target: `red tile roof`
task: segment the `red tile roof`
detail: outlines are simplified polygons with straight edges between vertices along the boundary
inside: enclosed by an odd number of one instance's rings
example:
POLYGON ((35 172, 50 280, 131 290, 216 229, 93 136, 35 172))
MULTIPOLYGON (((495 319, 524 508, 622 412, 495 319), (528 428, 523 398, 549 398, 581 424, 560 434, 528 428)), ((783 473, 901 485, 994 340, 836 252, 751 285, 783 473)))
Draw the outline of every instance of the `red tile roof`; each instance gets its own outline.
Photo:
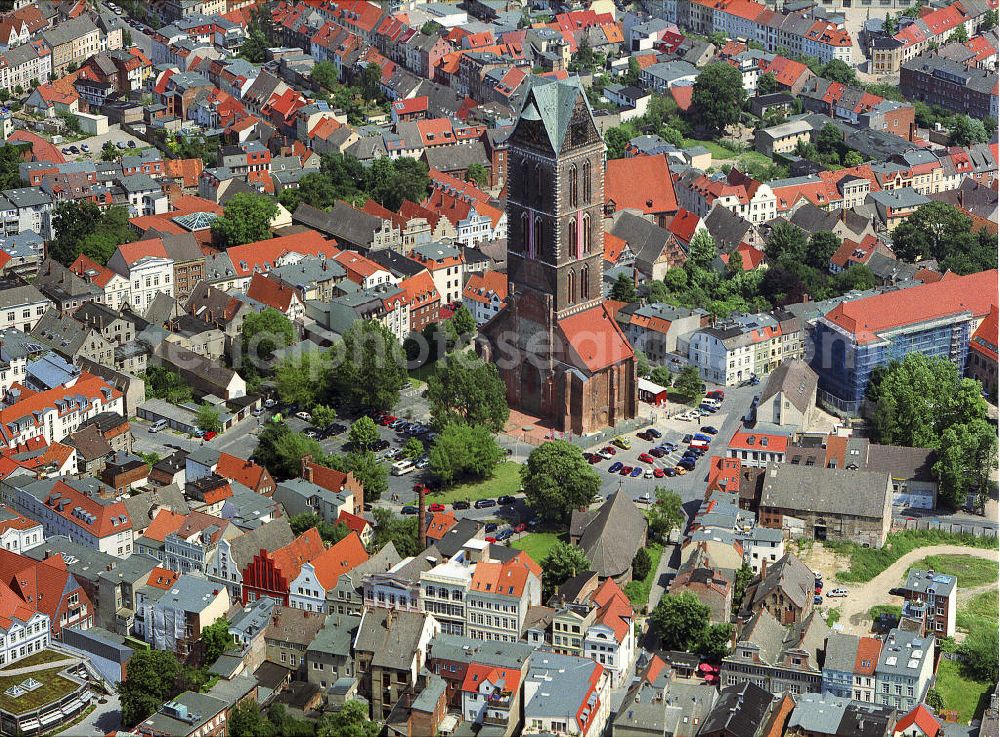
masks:
POLYGON ((897 723, 894 730, 894 734, 907 730, 914 726, 928 737, 936 737, 941 729, 941 725, 924 704, 920 704, 907 714, 902 717, 897 723))
POLYGON ((297 253, 303 255, 322 255, 333 258, 339 251, 335 242, 327 239, 316 231, 307 230, 293 235, 274 238, 243 245, 230 247, 227 251, 237 277, 251 276, 255 271, 269 271, 281 257, 290 253, 297 253))
POLYGON ((479 686, 484 682, 488 682, 494 686, 499 687, 502 693, 516 694, 519 688, 522 674, 519 668, 510 668, 476 663, 472 663, 467 667, 461 690, 469 693, 478 692, 479 686))
POLYGON ((239 483, 251 489, 257 489, 268 472, 265 468, 249 460, 245 460, 224 452, 219 457, 216 467, 215 473, 222 477, 239 483))
POLYGON ((619 643, 622 643, 627 636, 634 620, 634 611, 628 599, 613 579, 607 578, 593 596, 593 601, 599 610, 595 619, 609 627, 614 633, 619 643))
POLYGON ((318 581, 325 589, 329 590, 335 586, 340 576, 349 572, 368 559, 368 555, 357 532, 353 531, 344 538, 311 560, 318 581))
POLYGON ((998 330, 1000 326, 998 322, 998 306, 992 305, 988 314, 973 335, 970 342, 970 348, 986 358, 994 362, 998 362, 998 330))
POLYGON ((7 139, 8 142, 25 142, 31 144, 31 160, 52 163, 65 163, 66 160, 57 147, 45 139, 30 131, 23 129, 16 129, 7 139))
POLYGON ((967 311, 977 318, 985 317, 997 301, 997 269, 948 279, 935 283, 911 287, 839 304, 825 316, 827 320, 852 334, 857 342, 863 344, 876 340, 880 332, 908 325, 958 314, 967 311))
POLYGON ((86 532, 99 538, 115 535, 132 529, 131 521, 124 503, 120 502, 102 503, 97 499, 77 491, 59 479, 53 486, 44 503, 51 509, 52 514, 57 515, 86 532), (93 522, 89 522, 73 514, 77 507, 93 516, 93 522))
POLYGON ((882 646, 882 640, 872 637, 860 637, 854 667, 854 673, 859 675, 868 676, 874 675, 878 662, 882 646))
POLYGON ((635 209, 647 214, 676 212, 678 207, 667 160, 663 154, 608 160, 605 176, 605 201, 614 201, 617 210, 628 209, 635 209))
POLYGON ((436 541, 442 539, 445 534, 457 524, 457 520, 453 512, 449 511, 434 513, 427 527, 426 533, 428 538, 436 541))
POLYGON ((150 524, 143 533, 146 538, 160 542, 164 542, 166 536, 177 531, 185 521, 185 515, 176 513, 166 508, 160 508, 150 524))
POLYGON ((788 437, 784 435, 737 431, 732 437, 728 446, 731 449, 760 451, 783 453, 787 450, 788 437))
POLYGON ((247 291, 247 297, 276 310, 284 314, 288 312, 291 306, 298 298, 295 290, 281 282, 271 279, 263 273, 254 273, 247 291))
POLYGON ((560 320, 558 324, 568 343, 591 372, 596 372, 625 360, 632 359, 635 354, 620 328, 602 303, 594 307, 560 320))
POLYGON ((484 561, 477 564, 470 585, 470 590, 482 593, 487 593, 520 598, 523 593, 531 575, 541 579, 541 569, 535 561, 526 553, 521 551, 514 557, 502 563, 484 561))
POLYGON ((718 491, 739 492, 741 467, 739 459, 714 456, 710 459, 707 488, 707 492, 718 491))
POLYGON ((359 536, 365 533, 365 531, 371 527, 370 523, 362 517, 353 514, 343 509, 338 516, 337 523, 342 523, 350 530, 358 534, 359 536))
POLYGON ((493 294, 497 296, 502 304, 508 297, 508 281, 506 273, 489 270, 481 274, 474 274, 469 277, 463 291, 463 298, 486 304, 491 303, 493 294))
POLYGON ((622 253, 626 245, 626 241, 619 237, 613 235, 606 230, 604 232, 604 260, 611 264, 616 264, 622 253))
POLYGON ((304 532, 287 545, 271 552, 270 555, 276 569, 280 571, 289 584, 297 578, 304 563, 312 561, 320 556, 325 550, 322 541, 316 528, 310 528, 304 532))

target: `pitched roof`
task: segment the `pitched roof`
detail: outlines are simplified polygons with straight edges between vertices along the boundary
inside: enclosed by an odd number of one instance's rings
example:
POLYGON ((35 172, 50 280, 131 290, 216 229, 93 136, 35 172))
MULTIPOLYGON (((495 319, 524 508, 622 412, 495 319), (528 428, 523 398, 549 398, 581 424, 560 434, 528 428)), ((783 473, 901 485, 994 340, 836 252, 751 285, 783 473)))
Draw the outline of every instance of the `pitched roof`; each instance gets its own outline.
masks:
POLYGON ((293 581, 299 574, 304 563, 313 561, 325 550, 317 528, 310 528, 284 547, 274 550, 270 554, 276 569, 280 570, 288 582, 293 581))
POLYGON ((281 517, 271 521, 236 538, 230 542, 230 556, 237 568, 241 571, 245 570, 256 554, 261 550, 275 550, 291 543, 294 538, 290 525, 286 517, 281 517))
POLYGON ((591 308, 562 319, 558 321, 559 328, 565 340, 567 351, 571 351, 570 359, 578 358, 580 367, 592 372, 597 372, 616 364, 633 358, 634 354, 631 346, 618 325, 608 311, 605 304, 601 303, 591 308))
POLYGON ((368 555, 357 532, 352 532, 344 538, 330 547, 310 561, 315 571, 316 576, 322 586, 328 590, 334 587, 341 575, 349 572, 368 559, 368 555))
POLYGON ((765 474, 760 503, 761 507, 771 507, 789 510, 803 509, 820 514, 843 514, 858 517, 866 517, 880 520, 884 517, 886 506, 891 503, 891 486, 889 473, 883 472, 829 468, 801 465, 769 463, 765 474))
POLYGON ((254 274, 247 289, 247 297, 276 310, 284 314, 288 312, 293 302, 298 300, 296 290, 279 281, 270 278, 266 275, 258 272, 254 274))
POLYGON ((538 84, 532 87, 527 96, 516 127, 522 125, 524 121, 541 121, 553 151, 559 153, 564 142, 578 100, 582 98, 592 125, 595 125, 589 105, 581 87, 574 81, 558 81, 545 84, 538 84))
POLYGON ((810 410, 812 395, 817 386, 818 376, 809 366, 806 362, 799 359, 785 360, 770 374, 760 395, 759 403, 762 407, 770 399, 780 392, 802 413, 810 410))
POLYGON ((652 155, 608 160, 605 175, 605 201, 614 201, 616 209, 637 209, 646 214, 675 212, 678 207, 666 155, 652 155))
POLYGON ((897 722, 893 731, 894 734, 902 732, 914 727, 918 728, 922 733, 928 737, 936 737, 939 732, 942 728, 941 724, 925 705, 921 703, 905 715, 897 722))
POLYGON ((582 513, 574 510, 570 527, 576 527, 578 519, 586 519, 581 526, 579 545, 586 555, 596 573, 603 578, 616 577, 628 570, 637 551, 644 544, 646 537, 647 521, 628 495, 616 491, 594 512, 582 513))
POLYGON ((520 598, 523 594, 530 576, 533 575, 540 580, 541 576, 541 568, 526 552, 520 551, 514 557, 504 562, 484 561, 477 564, 470 584, 470 591, 520 598))
POLYGON ((216 466, 215 473, 222 477, 242 484, 251 489, 256 489, 260 484, 268 470, 252 461, 242 459, 222 451, 219 456, 216 466))
POLYGON ((879 334, 896 328, 968 312, 974 317, 984 317, 998 300, 997 280, 999 271, 993 269, 987 271, 879 294, 873 296, 840 303, 826 315, 825 319, 851 333, 860 345, 879 340, 879 334))

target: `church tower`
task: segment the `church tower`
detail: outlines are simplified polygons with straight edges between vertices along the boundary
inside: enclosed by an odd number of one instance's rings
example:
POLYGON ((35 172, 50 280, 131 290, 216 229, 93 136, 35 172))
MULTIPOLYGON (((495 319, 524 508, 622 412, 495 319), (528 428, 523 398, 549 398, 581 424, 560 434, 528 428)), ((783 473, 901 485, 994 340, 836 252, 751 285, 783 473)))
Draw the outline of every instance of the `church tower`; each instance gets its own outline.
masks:
POLYGON ((582 90, 574 84, 555 83, 533 88, 508 143, 508 277, 515 290, 551 296, 555 318, 560 319, 595 306, 601 301, 603 239, 602 224, 604 160, 604 145, 582 90))
POLYGON ((508 305, 482 329, 477 348, 486 360, 495 363, 505 383, 510 407, 543 419, 556 430, 586 434, 636 415, 635 359, 628 341, 605 307, 602 295, 604 172, 604 145, 583 90, 573 81, 536 84, 529 90, 520 116, 508 140, 507 269, 510 295, 508 305))

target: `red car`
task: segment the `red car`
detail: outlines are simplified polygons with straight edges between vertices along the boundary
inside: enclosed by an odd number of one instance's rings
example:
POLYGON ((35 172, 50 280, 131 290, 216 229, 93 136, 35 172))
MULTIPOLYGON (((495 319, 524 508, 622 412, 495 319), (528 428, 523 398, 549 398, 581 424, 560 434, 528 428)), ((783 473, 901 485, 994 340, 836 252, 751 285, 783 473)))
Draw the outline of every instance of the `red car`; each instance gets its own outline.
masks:
POLYGON ((644 463, 651 464, 654 462, 654 458, 647 453, 643 453, 638 456, 638 460, 644 463))
POLYGON ((497 541, 495 537, 491 536, 485 536, 485 541, 489 543, 496 543, 497 541))
POLYGON ((383 415, 378 421, 380 425, 385 426, 389 425, 389 424, 397 419, 395 416, 389 415, 383 415))
POLYGON ((631 474, 633 467, 624 465, 619 472, 619 475, 623 476, 627 476, 631 474))
POLYGON ((602 458, 598 454, 594 453, 587 459, 589 464, 593 465, 601 462, 602 458))
POLYGON ((722 390, 714 390, 710 391, 706 394, 706 398, 715 399, 720 401, 724 400, 725 396, 725 392, 722 390))
POLYGON ((617 451, 617 449, 613 446, 608 445, 603 448, 602 447, 602 452, 605 452, 611 455, 616 455, 617 451))
POLYGON ((663 468, 657 468, 653 469, 654 478, 662 478, 665 476, 665 472, 663 468))
POLYGON ((429 511, 434 512, 445 512, 445 505, 441 503, 434 503, 428 506, 429 511))
POLYGON ((206 432, 203 438, 206 441, 210 441, 215 438, 218 434, 219 433, 212 431, 208 431, 210 432, 206 432))
POLYGON ((412 490, 418 494, 422 491, 429 491, 429 488, 421 482, 417 482, 413 484, 412 490))
POLYGON ((514 533, 521 533, 527 531, 527 523, 522 522, 513 527, 514 533))

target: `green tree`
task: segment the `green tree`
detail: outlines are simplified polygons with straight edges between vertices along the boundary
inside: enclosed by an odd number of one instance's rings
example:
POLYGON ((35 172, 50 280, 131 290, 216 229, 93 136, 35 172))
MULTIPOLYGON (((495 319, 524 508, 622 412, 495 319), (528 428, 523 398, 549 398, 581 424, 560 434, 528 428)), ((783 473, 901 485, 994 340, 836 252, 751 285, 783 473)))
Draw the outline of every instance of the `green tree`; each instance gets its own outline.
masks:
POLYGON ((937 689, 932 688, 928 690, 924 700, 927 706, 934 710, 935 712, 939 712, 945 708, 944 701, 940 693, 937 689))
POLYGON ((857 78, 855 70, 851 65, 839 59, 833 59, 824 65, 821 76, 828 80, 851 86, 857 86, 857 78))
POLYGON ((364 495, 366 502, 376 502, 388 489, 388 472, 386 466, 379 462, 374 453, 367 451, 361 451, 331 457, 323 461, 325 465, 345 473, 351 472, 364 489, 364 495))
POLYGON ((676 393, 691 403, 702 395, 702 381, 697 367, 689 365, 685 365, 679 373, 673 384, 673 388, 676 393))
POLYGON ((413 159, 404 157, 394 161, 387 158, 377 158, 367 170, 365 179, 367 191, 370 197, 392 211, 398 210, 405 199, 420 203, 425 197, 430 185, 427 163, 413 159))
MULTIPOLYGON (((337 416, 331 408, 332 418, 322 414, 321 405, 317 405, 329 381, 330 366, 328 353, 315 351, 285 358, 275 367, 274 378, 275 391, 283 403, 297 406, 310 411, 317 426, 328 424, 337 416), (329 422, 324 423, 316 417, 318 411, 329 422)), ((279 314, 283 321, 280 321, 281 335, 280 342, 288 346, 294 333, 294 328, 285 316, 279 314)), ((271 354, 275 348, 284 346, 265 346, 271 354)), ((279 323, 278 319, 271 315, 267 319, 279 323)))
POLYGON ((313 82, 323 88, 330 90, 335 89, 339 83, 339 77, 336 66, 331 61, 317 61, 310 72, 310 77, 313 82))
POLYGON ((57 236, 48 244, 48 255, 68 267, 82 252, 103 265, 119 245, 135 240, 136 234, 129 226, 127 210, 120 206, 112 207, 103 212, 90 201, 66 201, 58 204, 53 214, 53 226, 57 236))
POLYGON ((883 31, 890 36, 894 36, 898 31, 898 20, 891 14, 887 12, 883 25, 883 31))
POLYGON ((585 460, 579 448, 563 440, 557 440, 544 443, 533 450, 521 470, 521 478, 528 505, 544 519, 555 522, 565 521, 572 510, 588 506, 600 490, 601 480, 595 471, 585 460))
POLYGON ((948 42, 956 42, 962 44, 968 42, 969 38, 968 33, 963 23, 956 28, 948 38, 948 42))
POLYGON ((779 92, 782 88, 772 72, 767 72, 759 76, 756 89, 757 95, 764 95, 779 92))
POLYGON ((474 317, 468 308, 464 304, 459 306, 445 323, 448 336, 452 346, 456 346, 470 340, 477 333, 477 325, 474 317))
POLYGON ((317 725, 316 737, 377 737, 380 731, 380 725, 368 719, 368 710, 366 705, 359 701, 349 700, 336 712, 327 713, 317 725))
POLYGON ((648 358, 642 350, 636 349, 635 354, 637 375, 644 378, 648 376, 651 370, 648 358))
POLYGON ((276 737, 274 725, 263 716, 255 702, 251 700, 240 703, 233 712, 228 723, 230 737, 276 737))
POLYGON ((954 364, 944 358, 928 358, 918 353, 911 353, 900 362, 895 362, 873 373, 866 395, 873 405, 872 424, 876 440, 886 444, 937 449, 938 457, 933 469, 939 481, 939 498, 944 504, 961 507, 967 493, 983 487, 996 463, 997 439, 987 420, 987 407, 978 381, 960 378, 954 364))
POLYGON ((672 385, 673 377, 668 368, 664 366, 654 366, 650 375, 650 380, 662 387, 668 388, 672 385))
POLYGON ((689 250, 689 261, 692 265, 702 269, 709 269, 717 256, 717 246, 713 238, 707 229, 701 229, 696 232, 691 240, 689 250))
POLYGON ((924 259, 946 259, 959 249, 971 247, 970 242, 975 236, 970 233, 973 220, 957 208, 944 202, 933 201, 919 207, 912 215, 897 226, 892 235, 893 247, 897 257, 909 261, 916 261, 924 259))
POLYGON ((566 581, 573 577, 591 569, 591 565, 584 552, 578 547, 559 540, 549 550, 545 558, 541 561, 543 589, 547 597, 551 595, 566 581))
POLYGON ((113 141, 109 140, 104 143, 104 144, 101 150, 101 161, 110 162, 118 161, 124 153, 116 147, 113 141))
POLYGON ((351 445, 355 448, 366 449, 371 447, 380 439, 377 425, 369 416, 362 416, 352 423, 348 435, 351 445))
POLYGON ((475 183, 477 187, 484 190, 488 188, 489 184, 489 173, 481 163, 477 162, 473 162, 467 169, 465 175, 465 180, 475 183))
POLYGON ((285 315, 270 306, 258 313, 249 313, 242 323, 241 338, 242 353, 238 363, 240 367, 247 367, 253 372, 259 368, 260 363, 267 362, 272 359, 274 351, 292 345, 296 338, 295 327, 285 315))
POLYGON ((321 404, 317 404, 312 407, 310 411, 313 426, 319 428, 325 428, 334 422, 337 417, 337 413, 333 408, 321 404))
POLYGON ((247 39, 240 48, 240 56, 255 64, 263 63, 266 59, 266 51, 269 45, 265 36, 259 29, 252 29, 250 31, 247 39))
POLYGON ((486 363, 475 355, 462 353, 450 355, 438 361, 432 374, 428 377, 426 394, 436 426, 442 427, 450 422, 461 421, 476 425, 482 425, 493 432, 502 432, 511 411, 507 402, 506 388, 495 365, 486 363))
POLYGON ((755 575, 753 569, 745 563, 736 571, 733 588, 732 607, 734 611, 738 611, 742 602, 745 593, 755 575))
POLYGON ((342 397, 355 408, 368 413, 389 410, 398 402, 400 390, 408 384, 405 355, 396 337, 382 324, 373 320, 357 320, 344 335, 342 343, 337 347, 342 353, 342 359, 331 373, 331 386, 334 393, 342 397))
POLYGON ((632 303, 637 301, 638 297, 633 278, 623 272, 618 275, 615 282, 612 286, 610 294, 611 299, 623 302, 632 303))
POLYGON ((624 158, 625 154, 625 150, 629 142, 637 134, 632 127, 625 125, 609 128, 604 137, 607 150, 607 158, 610 160, 624 158))
POLYGON ((204 403, 199 406, 196 415, 196 423, 198 428, 205 432, 213 432, 217 433, 222 431, 222 424, 219 409, 209 403, 204 403))
POLYGON ((654 492, 655 500, 646 513, 649 526, 649 534, 656 540, 666 540, 674 530, 680 530, 686 519, 682 506, 682 502, 678 494, 667 489, 657 486, 654 492))
POLYGON ((264 240, 270 237, 270 226, 278 211, 278 206, 275 200, 269 196, 240 192, 233 196, 225 206, 223 215, 212 221, 212 233, 218 244, 223 247, 230 247, 264 240))
POLYGON ((25 154, 29 154, 33 148, 30 143, 9 144, 0 145, 0 189, 9 189, 22 187, 26 184, 21 180, 19 168, 25 154))
POLYGON ((330 178, 324 173, 314 173, 305 174, 301 179, 298 188, 294 189, 289 188, 283 189, 279 195, 279 202, 290 212, 294 212, 300 203, 305 203, 320 209, 326 209, 332 206, 338 198, 338 192, 330 178))
POLYGON ((711 617, 711 609, 706 605, 701 603, 693 593, 686 591, 678 594, 664 594, 649 618, 653 627, 661 639, 661 649, 691 652, 696 651, 701 642, 711 617))
POLYGON ((332 545, 347 537, 350 531, 345 524, 339 522, 335 524, 328 523, 315 513, 305 512, 289 518, 289 524, 294 535, 298 536, 310 529, 316 528, 323 542, 332 545))
POLYGON ((484 426, 454 422, 444 426, 429 451, 430 471, 444 486, 449 486, 458 481, 466 478, 485 479, 491 477, 497 465, 505 456, 504 451, 499 447, 490 431, 484 426))
POLYGON ((180 662, 172 652, 161 650, 147 650, 137 649, 130 658, 127 679, 117 684, 121 702, 121 718, 124 727, 131 728, 151 715, 166 701, 174 697, 193 683, 191 669, 180 662))
POLYGON ((373 540, 372 549, 379 550, 391 542, 401 558, 418 555, 421 551, 418 540, 418 521, 415 516, 403 518, 396 515, 389 509, 382 507, 376 507, 373 512, 375 523, 375 534, 373 540))
POLYGON ((842 240, 837 234, 830 231, 819 231, 810 236, 806 262, 812 267, 823 270, 828 270, 831 258, 841 246, 842 240))
POLYGON ((844 294, 851 291, 858 290, 866 290, 873 289, 875 285, 875 278, 873 273, 867 265, 863 264, 854 264, 847 269, 836 274, 833 278, 832 283, 834 290, 837 294, 844 294))
POLYGON ((417 437, 410 437, 407 441, 403 448, 403 452, 405 457, 411 460, 415 460, 421 457, 424 453, 424 445, 417 437))
POLYGON ((805 262, 808 248, 808 242, 805 232, 800 228, 788 222, 782 221, 773 226, 765 247, 765 251, 769 260, 785 264, 796 264, 805 262))
POLYGON ((864 157, 858 152, 854 150, 848 150, 843 158, 844 165, 848 167, 854 167, 862 165, 865 161, 864 157))
POLYGON ((229 632, 229 623, 224 617, 220 617, 210 625, 202 629, 200 640, 202 652, 201 662, 203 666, 209 666, 215 663, 224 652, 234 645, 233 637, 229 632))
POLYGON ((717 623, 708 625, 702 633, 695 648, 697 652, 706 658, 717 661, 728 655, 732 647, 734 627, 731 623, 717 623))
POLYGON ((967 115, 956 115, 950 130, 952 144, 959 146, 970 146, 979 143, 985 143, 989 138, 990 133, 981 120, 974 119, 967 115))
POLYGON ((254 460, 265 467, 277 481, 298 477, 301 471, 301 459, 307 455, 312 456, 317 461, 324 457, 321 446, 317 441, 299 433, 292 432, 284 422, 269 422, 258 435, 258 444, 253 455, 254 460))
POLYGON ((650 573, 652 562, 651 557, 645 548, 639 548, 632 561, 632 576, 634 580, 643 580, 650 573))
POLYGON ((663 281, 654 279, 647 284, 648 290, 647 298, 650 303, 664 303, 668 301, 670 297, 670 292, 663 281))
POLYGON ((692 104, 699 120, 712 129, 719 132, 738 121, 746 99, 746 94, 743 87, 741 73, 736 69, 725 62, 716 62, 706 66, 696 78, 692 95, 692 104))

